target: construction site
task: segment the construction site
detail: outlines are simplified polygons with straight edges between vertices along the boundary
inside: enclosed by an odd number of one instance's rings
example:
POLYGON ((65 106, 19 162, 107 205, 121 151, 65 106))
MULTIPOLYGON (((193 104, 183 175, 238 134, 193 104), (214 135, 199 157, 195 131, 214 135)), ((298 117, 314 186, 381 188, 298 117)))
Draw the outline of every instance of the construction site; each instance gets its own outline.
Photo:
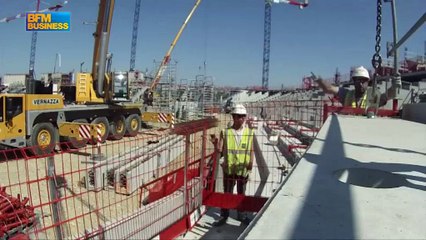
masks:
MULTIPOLYGON (((196 0, 174 38, 161 62, 154 62, 153 71, 138 71, 135 65, 136 47, 141 0, 135 0, 130 66, 129 71, 112 71, 112 55, 107 51, 115 0, 100 0, 94 42, 92 69, 84 71, 80 62, 80 70, 67 73, 56 72, 43 74, 37 80, 34 71, 37 31, 32 32, 29 73, 2 75, 0 99, 0 240, 45 239, 424 239, 426 231, 422 224, 426 211, 426 54, 398 59, 397 49, 414 33, 424 25, 426 14, 421 17, 400 40, 396 39, 387 51, 388 58, 380 59, 379 31, 376 36, 376 52, 372 59, 373 67, 368 73, 373 94, 366 97, 366 106, 347 105, 335 94, 326 93, 319 82, 323 81, 337 88, 355 89, 354 77, 356 68, 342 74, 337 70, 333 77, 321 79, 313 73, 301 77, 299 86, 276 89, 269 89, 269 65, 271 10, 272 4, 283 3, 302 8, 310 7, 308 1, 265 0, 265 23, 262 85, 258 87, 222 87, 216 85, 215 78, 204 73, 187 80, 179 80, 178 63, 172 60, 172 52, 202 0, 196 0), (245 179, 243 194, 236 194, 239 183, 228 191, 225 182, 229 180, 224 163, 230 157, 224 149, 230 143, 224 133, 235 126, 235 108, 244 105, 244 128, 252 133, 251 166, 245 179), (395 95, 379 106, 379 93, 386 93, 391 85, 395 95), (224 225, 216 225, 224 209, 231 209, 224 225), (240 213, 246 214, 247 222, 241 220, 240 213)), ((38 0, 35 14, 66 9, 67 1, 41 9, 38 0)), ((394 0, 377 0, 377 16, 390 2, 394 8, 394 0)), ((18 21, 26 15, 1 18, 0 22, 18 21)), ((383 27, 390 28, 392 24, 383 23, 383 27)))

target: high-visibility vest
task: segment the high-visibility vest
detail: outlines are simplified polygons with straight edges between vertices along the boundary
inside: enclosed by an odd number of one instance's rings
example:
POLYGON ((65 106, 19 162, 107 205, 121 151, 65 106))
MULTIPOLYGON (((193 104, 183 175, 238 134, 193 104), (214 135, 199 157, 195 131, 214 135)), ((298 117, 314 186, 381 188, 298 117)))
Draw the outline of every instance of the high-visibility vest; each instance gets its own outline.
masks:
POLYGON ((229 175, 235 174, 238 176, 242 176, 246 177, 248 174, 247 167, 251 160, 251 153, 253 141, 253 130, 248 127, 244 128, 240 143, 237 146, 236 138, 232 129, 233 128, 229 128, 225 130, 226 152, 226 157, 225 161, 227 161, 227 168, 223 170, 229 175))
MULTIPOLYGON (((345 97, 344 106, 350 106, 354 108, 357 108, 357 103, 355 97, 355 91, 353 90, 349 91, 348 91, 345 97)), ((366 108, 367 104, 367 96, 369 91, 367 90, 362 97, 361 100, 359 108, 366 108)))

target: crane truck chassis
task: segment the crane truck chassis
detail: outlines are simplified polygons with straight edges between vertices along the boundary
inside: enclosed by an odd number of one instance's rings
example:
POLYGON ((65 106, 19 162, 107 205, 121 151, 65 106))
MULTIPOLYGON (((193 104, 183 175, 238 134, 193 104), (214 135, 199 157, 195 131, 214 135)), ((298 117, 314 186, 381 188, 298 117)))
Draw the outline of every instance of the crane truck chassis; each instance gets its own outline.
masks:
MULTIPOLYGON (((75 86, 61 86, 62 94, 52 94, 52 86, 45 87, 42 82, 32 79, 28 75, 26 83, 28 93, 18 94, 0 94, 0 148, 12 148, 31 147, 33 153, 38 155, 51 153, 58 142, 69 142, 69 146, 73 148, 80 148, 86 146, 88 139, 84 139, 78 135, 79 125, 99 126, 101 143, 107 140, 119 140, 126 136, 136 136, 140 129, 142 120, 146 121, 159 122, 154 116, 158 113, 142 112, 140 104, 131 103, 129 100, 125 101, 128 91, 128 78, 125 71, 106 75, 110 88, 111 101, 105 102, 102 98, 96 102, 93 80, 90 73, 78 73, 75 86)), ((168 122, 172 122, 173 114, 163 114, 168 122)))
POLYGON ((57 94, 0 94, 0 143, 1 147, 32 147, 34 154, 46 154, 51 152, 59 141, 70 142, 71 147, 78 148, 85 146, 87 140, 77 138, 68 136, 59 136, 59 129, 61 123, 71 122, 97 124, 100 126, 101 138, 102 143, 108 138, 114 140, 120 140, 124 135, 133 136, 137 136, 141 123, 141 112, 137 106, 121 104, 72 105, 65 105, 61 95, 57 94))

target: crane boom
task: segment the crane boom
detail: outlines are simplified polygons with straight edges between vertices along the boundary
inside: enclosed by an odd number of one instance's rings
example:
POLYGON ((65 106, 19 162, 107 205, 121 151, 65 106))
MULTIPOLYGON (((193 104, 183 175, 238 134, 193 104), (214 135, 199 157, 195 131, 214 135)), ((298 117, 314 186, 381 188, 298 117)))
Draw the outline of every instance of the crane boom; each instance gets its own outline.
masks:
MULTIPOLYGON (((32 80, 33 79, 35 78, 34 68, 35 66, 35 59, 37 40, 37 31, 33 31, 32 34, 30 51, 30 55, 29 70, 29 74, 32 80)), ((38 0, 37 3, 36 8, 36 12, 38 12, 40 7, 40 0, 38 0)), ((27 91, 29 90, 28 88, 27 91)))
POLYGON ((99 12, 97 22, 96 32, 94 34, 95 40, 93 56, 92 69, 92 74, 93 80, 97 82, 96 93, 99 97, 105 97, 104 84, 105 75, 106 69, 106 61, 107 57, 108 47, 110 32, 112 21, 115 0, 100 0, 99 12))
POLYGON ((131 47, 130 67, 130 71, 134 71, 135 67, 136 50, 137 40, 138 31, 139 19, 140 12, 141 0, 136 0, 135 5, 134 17, 133 24, 132 34, 131 47))
POLYGON ((144 103, 148 105, 152 105, 153 97, 153 92, 161 79, 162 76, 170 60, 170 57, 173 50, 182 33, 193 14, 201 2, 201 0, 197 0, 192 9, 183 23, 175 37, 172 42, 159 67, 149 88, 145 91, 144 96, 144 103))
POLYGON ((266 90, 268 89, 269 81, 269 74, 270 52, 270 48, 271 28, 271 21, 272 3, 286 3, 292 5, 297 6, 301 9, 308 6, 308 0, 304 0, 303 3, 295 0, 265 0, 264 21, 264 37, 263 60, 262 83, 262 87, 265 91, 266 90))
POLYGON ((13 16, 1 18, 0 21, 0 23, 7 23, 13 20, 19 19, 21 18, 25 18, 27 13, 30 12, 40 12, 38 13, 46 12, 50 11, 55 10, 55 11, 61 8, 66 4, 69 2, 67 1, 62 2, 64 3, 54 5, 44 9, 36 11, 30 11, 22 13, 17 14, 13 16))
POLYGON ((298 6, 301 8, 307 7, 308 5, 308 0, 306 0, 302 3, 295 0, 272 0, 273 3, 286 3, 291 5, 298 6))
POLYGON ((268 88, 269 76, 269 70, 270 52, 270 48, 271 26, 271 5, 272 5, 271 1, 266 0, 268 1, 265 1, 264 20, 264 40, 263 57, 263 61, 262 82, 262 88, 265 90, 269 89, 268 88))

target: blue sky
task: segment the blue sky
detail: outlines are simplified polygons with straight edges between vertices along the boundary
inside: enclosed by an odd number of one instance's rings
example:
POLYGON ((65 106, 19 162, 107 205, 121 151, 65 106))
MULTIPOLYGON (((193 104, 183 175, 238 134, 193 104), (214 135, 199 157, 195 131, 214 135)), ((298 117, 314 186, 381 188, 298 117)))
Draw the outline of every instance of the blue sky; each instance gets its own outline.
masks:
MULTIPOLYGON (((325 77, 332 76, 338 67, 342 75, 349 72, 351 66, 363 65, 371 69, 371 58, 374 52, 376 16, 376 0, 309 0, 310 5, 303 10, 287 4, 274 4, 272 11, 272 27, 269 84, 270 88, 299 85, 303 76, 308 74, 312 71, 325 77)), ((194 79, 196 75, 205 73, 202 67, 206 62, 206 74, 213 77, 216 85, 237 86, 246 86, 261 85, 262 73, 264 0, 204 0, 193 16, 172 54, 172 58, 178 61, 177 79, 194 79)), ((85 62, 83 69, 90 69, 92 58, 94 25, 83 25, 82 21, 96 21, 98 8, 98 0, 70 0, 61 11, 71 12, 71 32, 39 32, 35 67, 38 74, 53 71, 56 53, 60 53, 62 57, 61 71, 79 70, 80 62, 85 62)), ((142 70, 152 70, 154 60, 161 61, 179 28, 194 4, 196 0, 142 0, 136 59, 136 68, 142 70)), ((31 33, 25 31, 25 19, 19 19, 6 23, 0 23, 0 76, 7 73, 22 73, 28 71, 31 33)), ((135 0, 117 0, 111 33, 109 50, 113 53, 113 70, 129 70, 129 64, 132 23, 135 0)), ((401 38, 426 10, 426 0, 397 0, 398 33, 401 38)), ((0 0, 0 18, 35 9, 36 0, 0 0)), ((383 3, 382 56, 385 57, 386 41, 392 41, 391 8, 390 3, 383 3)), ((411 52, 423 54, 426 37, 425 24, 403 45, 411 52)), ((61 0, 43 0, 41 8, 61 2, 61 0)))

